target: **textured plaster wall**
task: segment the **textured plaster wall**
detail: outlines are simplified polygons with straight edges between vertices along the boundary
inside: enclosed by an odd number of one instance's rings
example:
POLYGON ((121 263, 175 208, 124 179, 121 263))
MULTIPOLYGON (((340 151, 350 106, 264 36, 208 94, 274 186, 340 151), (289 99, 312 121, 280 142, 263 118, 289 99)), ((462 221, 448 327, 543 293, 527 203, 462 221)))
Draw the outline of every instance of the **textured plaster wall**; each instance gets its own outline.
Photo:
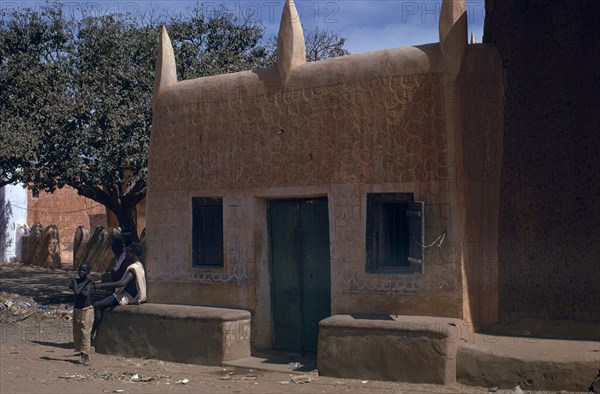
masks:
POLYGON ((480 327, 496 322, 498 318, 498 258, 497 253, 499 196, 503 137, 502 133, 504 94, 504 84, 500 59, 494 47, 488 44, 469 45, 465 63, 457 82, 460 89, 462 136, 464 146, 463 173, 449 176, 451 182, 463 178, 465 187, 464 205, 457 208, 465 211, 465 238, 461 244, 457 245, 465 259, 465 279, 469 306, 472 320, 480 327))
POLYGON ((600 31, 597 24, 600 19, 600 3, 596 0, 562 0, 550 2, 513 0, 487 0, 484 41, 496 44, 505 69, 506 95, 504 153, 499 224, 500 245, 499 294, 501 314, 506 321, 523 317, 599 321, 600 273, 598 267, 600 224, 600 119, 597 112, 600 107, 600 31))
POLYGON ((289 186, 301 186, 352 183, 421 182, 443 180, 446 176, 446 163, 444 117, 440 75, 398 76, 309 87, 265 96, 245 97, 185 104, 167 112, 159 124, 160 134, 152 139, 162 152, 152 175, 154 191, 194 189, 289 186), (180 131, 185 128, 190 132, 182 136, 180 131))

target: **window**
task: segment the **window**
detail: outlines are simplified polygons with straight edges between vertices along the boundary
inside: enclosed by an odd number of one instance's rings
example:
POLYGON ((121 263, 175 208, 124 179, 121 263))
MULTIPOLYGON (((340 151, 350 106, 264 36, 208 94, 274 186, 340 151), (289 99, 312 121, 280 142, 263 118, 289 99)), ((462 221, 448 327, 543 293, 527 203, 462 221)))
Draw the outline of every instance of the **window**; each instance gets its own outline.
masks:
POLYGON ((193 239, 192 252, 192 262, 193 266, 223 267, 223 211, 222 198, 210 197, 196 197, 192 199, 192 235, 193 239))
POLYGON ((367 232, 366 236, 367 266, 367 272, 423 272, 423 254, 424 202, 413 201, 413 195, 409 193, 368 193, 367 198, 367 232))

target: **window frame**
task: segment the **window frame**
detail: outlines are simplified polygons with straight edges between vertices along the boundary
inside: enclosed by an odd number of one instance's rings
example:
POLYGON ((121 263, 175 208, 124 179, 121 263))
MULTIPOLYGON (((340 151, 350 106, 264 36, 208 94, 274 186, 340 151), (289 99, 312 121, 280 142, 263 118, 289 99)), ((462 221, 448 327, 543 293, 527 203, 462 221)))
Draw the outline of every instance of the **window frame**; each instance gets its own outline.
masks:
MULTIPOLYGON (((423 251, 424 223, 424 203, 414 200, 414 193, 403 193, 391 192, 389 193, 367 193, 365 250, 366 254, 366 272, 378 274, 403 274, 422 273, 424 269, 423 251), (400 231, 404 231, 406 235, 401 235, 404 239, 401 243, 400 248, 405 264, 396 266, 392 265, 382 265, 382 261, 377 261, 379 257, 377 250, 381 241, 377 238, 379 234, 375 226, 386 225, 377 218, 377 212, 381 204, 393 204, 395 203, 406 205, 401 209, 400 214, 403 219, 400 231)), ((392 254, 396 251, 390 252, 388 248, 387 254, 392 254)))

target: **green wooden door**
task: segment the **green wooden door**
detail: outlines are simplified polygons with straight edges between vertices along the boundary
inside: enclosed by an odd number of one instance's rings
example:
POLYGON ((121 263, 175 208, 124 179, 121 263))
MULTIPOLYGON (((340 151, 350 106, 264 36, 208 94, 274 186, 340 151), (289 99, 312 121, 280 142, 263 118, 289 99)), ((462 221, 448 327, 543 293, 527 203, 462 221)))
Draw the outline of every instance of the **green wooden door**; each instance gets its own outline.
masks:
POLYGON ((271 252, 271 272, 272 306, 274 329, 273 348, 305 352, 313 352, 317 350, 318 330, 318 322, 324 318, 330 316, 330 274, 328 210, 326 198, 301 200, 275 200, 269 202, 269 225, 271 252))

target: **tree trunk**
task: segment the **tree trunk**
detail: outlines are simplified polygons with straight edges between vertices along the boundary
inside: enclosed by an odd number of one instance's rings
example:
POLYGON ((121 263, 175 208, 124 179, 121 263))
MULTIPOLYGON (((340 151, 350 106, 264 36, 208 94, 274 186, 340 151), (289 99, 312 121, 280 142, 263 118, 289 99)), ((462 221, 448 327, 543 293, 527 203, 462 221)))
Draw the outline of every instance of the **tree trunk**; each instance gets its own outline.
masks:
POLYGON ((132 238, 131 238, 133 242, 139 242, 139 235, 137 229, 137 211, 136 206, 124 207, 126 206, 121 206, 121 210, 119 212, 115 213, 121 229, 121 232, 129 232, 132 234, 132 238))

